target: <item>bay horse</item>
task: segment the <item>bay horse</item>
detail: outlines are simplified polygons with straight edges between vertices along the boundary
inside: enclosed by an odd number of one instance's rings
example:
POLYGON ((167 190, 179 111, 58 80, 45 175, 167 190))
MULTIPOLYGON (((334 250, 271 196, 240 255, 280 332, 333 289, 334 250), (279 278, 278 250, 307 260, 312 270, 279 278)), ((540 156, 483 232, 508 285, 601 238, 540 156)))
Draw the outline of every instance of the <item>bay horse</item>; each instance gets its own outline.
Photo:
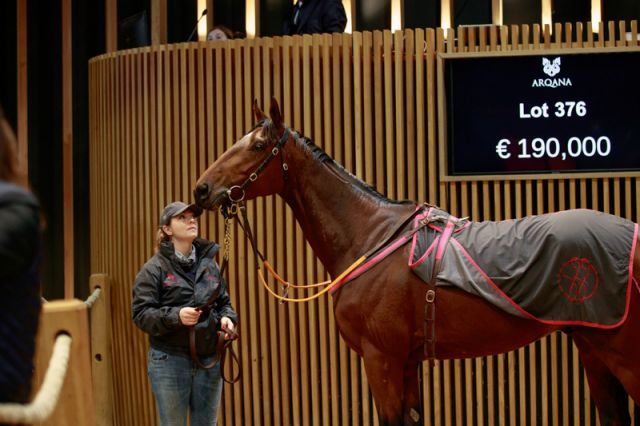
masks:
MULTIPOLYGON (((364 253, 377 246, 400 221, 415 211, 416 203, 389 200, 337 164, 317 146, 286 128, 277 102, 272 98, 268 119, 254 100, 253 113, 258 124, 218 158, 200 177, 194 190, 195 201, 205 209, 214 210, 235 200, 246 200, 273 194, 279 194, 292 210, 313 250, 332 277, 336 277, 364 253)), ((629 424, 628 395, 638 404, 640 397, 640 293, 633 287, 626 321, 616 328, 607 330, 590 327, 564 327, 512 315, 474 295, 454 288, 438 287, 435 303, 437 312, 435 352, 438 360, 489 356, 514 350, 557 330, 567 332, 576 344, 587 375, 590 390, 603 425, 629 424)), ((384 259, 370 270, 332 294, 336 324, 346 343, 363 358, 366 373, 382 425, 418 424, 423 422, 417 369, 425 357, 425 282, 412 273, 407 265, 408 244, 384 259)), ((640 257, 636 245, 632 264, 635 281, 640 280, 640 257)))

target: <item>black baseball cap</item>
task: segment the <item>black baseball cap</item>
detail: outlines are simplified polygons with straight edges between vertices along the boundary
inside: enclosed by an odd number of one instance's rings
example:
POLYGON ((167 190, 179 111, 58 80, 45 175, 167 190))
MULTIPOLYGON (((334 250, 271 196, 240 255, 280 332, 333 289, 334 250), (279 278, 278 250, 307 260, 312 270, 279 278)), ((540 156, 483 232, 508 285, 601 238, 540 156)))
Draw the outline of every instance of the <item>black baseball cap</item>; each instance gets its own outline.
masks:
POLYGON ((160 226, 169 225, 172 218, 188 210, 192 212, 196 218, 201 215, 204 210, 195 204, 187 204, 178 200, 167 205, 164 209, 160 217, 160 226))

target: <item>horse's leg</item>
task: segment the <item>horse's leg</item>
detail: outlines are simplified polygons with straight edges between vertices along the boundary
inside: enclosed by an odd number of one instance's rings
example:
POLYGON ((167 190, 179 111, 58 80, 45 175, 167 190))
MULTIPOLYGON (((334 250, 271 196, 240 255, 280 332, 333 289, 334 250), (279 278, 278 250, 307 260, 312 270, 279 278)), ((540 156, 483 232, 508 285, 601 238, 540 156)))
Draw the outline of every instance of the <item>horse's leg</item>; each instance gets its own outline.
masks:
MULTIPOLYGON (((602 330, 587 328, 576 328, 572 334, 572 336, 582 353, 588 353, 597 358, 608 370, 609 374, 613 374, 624 388, 625 392, 634 400, 635 404, 640 404, 640 345, 636 342, 640 341, 640 293, 633 287, 631 295, 629 310, 626 321, 618 328, 611 330, 602 330)), ((636 280, 640 279, 640 255, 636 255, 634 266, 636 280)))
POLYGON ((579 354, 584 367, 589 385, 589 390, 598 410, 601 426, 608 426, 629 425, 631 421, 628 408, 628 395, 622 384, 603 362, 596 356, 594 351, 590 344, 577 336, 574 336, 574 341, 579 350, 579 354))
POLYGON ((378 413, 380 426, 398 426, 402 425, 403 375, 403 361, 396 361, 380 351, 375 346, 365 341, 362 345, 363 354, 362 354, 367 377, 374 399, 378 413))
POLYGON ((423 424, 420 393, 418 374, 418 370, 419 364, 410 361, 405 364, 403 382, 404 386, 403 405, 403 409, 404 425, 410 425, 423 424))

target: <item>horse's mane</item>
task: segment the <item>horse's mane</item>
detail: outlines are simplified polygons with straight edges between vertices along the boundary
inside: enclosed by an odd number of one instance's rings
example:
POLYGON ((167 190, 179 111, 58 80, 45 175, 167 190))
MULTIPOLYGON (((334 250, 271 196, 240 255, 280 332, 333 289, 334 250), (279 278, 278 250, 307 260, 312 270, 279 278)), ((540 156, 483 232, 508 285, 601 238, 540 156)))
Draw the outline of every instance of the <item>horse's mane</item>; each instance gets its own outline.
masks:
MULTIPOLYGON (((335 168, 340 172, 348 176, 353 183, 359 188, 379 201, 383 203, 398 204, 414 204, 414 202, 409 200, 391 200, 379 192, 373 187, 354 175, 337 162, 321 148, 315 144, 312 140, 291 129, 294 139, 299 142, 301 147, 315 160, 321 163, 326 163, 335 168)), ((268 136, 274 140, 277 140, 277 134, 271 120, 265 119, 260 122, 256 127, 261 126, 268 136)))

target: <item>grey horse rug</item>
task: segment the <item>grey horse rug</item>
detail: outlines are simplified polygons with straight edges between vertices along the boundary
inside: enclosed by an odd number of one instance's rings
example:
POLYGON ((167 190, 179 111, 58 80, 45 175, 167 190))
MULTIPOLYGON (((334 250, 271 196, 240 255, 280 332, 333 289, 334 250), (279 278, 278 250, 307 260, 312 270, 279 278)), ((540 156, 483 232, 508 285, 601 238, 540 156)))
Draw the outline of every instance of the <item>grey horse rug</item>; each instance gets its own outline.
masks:
POLYGON ((518 316, 534 319, 548 324, 589 326, 603 328, 614 328, 623 323, 627 316, 632 284, 633 255, 638 235, 638 225, 616 216, 590 210, 581 209, 495 222, 474 222, 458 219, 435 207, 428 207, 415 218, 414 227, 422 221, 427 224, 413 235, 409 261, 410 268, 427 283, 434 277, 437 286, 454 286, 483 298, 506 311, 518 316), (434 271, 436 255, 441 258, 438 270, 434 271))

